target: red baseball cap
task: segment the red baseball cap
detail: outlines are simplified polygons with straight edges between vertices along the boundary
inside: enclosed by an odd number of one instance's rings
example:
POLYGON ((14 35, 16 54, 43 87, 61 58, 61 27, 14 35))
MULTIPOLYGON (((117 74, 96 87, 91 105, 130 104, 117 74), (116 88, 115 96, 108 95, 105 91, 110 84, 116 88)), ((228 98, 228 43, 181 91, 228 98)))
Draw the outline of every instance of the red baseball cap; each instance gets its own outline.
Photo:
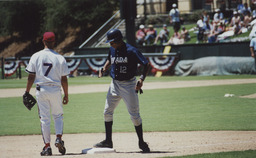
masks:
POLYGON ((51 42, 55 41, 55 34, 52 32, 45 32, 43 36, 43 40, 47 42, 51 42))

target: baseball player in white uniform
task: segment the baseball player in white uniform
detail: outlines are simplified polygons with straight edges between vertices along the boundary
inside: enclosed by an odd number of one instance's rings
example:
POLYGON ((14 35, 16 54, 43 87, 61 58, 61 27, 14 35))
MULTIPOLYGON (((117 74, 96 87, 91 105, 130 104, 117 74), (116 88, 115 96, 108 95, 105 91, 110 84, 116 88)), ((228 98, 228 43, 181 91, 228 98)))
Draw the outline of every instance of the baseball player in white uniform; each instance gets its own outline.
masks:
POLYGON ((27 84, 26 92, 30 93, 29 92, 34 82, 36 85, 36 97, 38 105, 40 121, 41 121, 41 129, 43 138, 45 145, 40 155, 45 156, 52 155, 52 151, 50 145, 50 130, 51 114, 52 114, 55 126, 56 138, 55 145, 58 149, 61 154, 64 155, 66 151, 62 138, 63 130, 63 110, 62 103, 67 105, 68 101, 68 85, 67 76, 69 73, 68 67, 65 58, 53 50, 55 42, 55 34, 52 32, 45 32, 43 36, 43 41, 45 48, 42 50, 33 54, 25 71, 29 73, 27 84), (61 87, 62 87, 64 92, 64 96, 62 100, 61 87))

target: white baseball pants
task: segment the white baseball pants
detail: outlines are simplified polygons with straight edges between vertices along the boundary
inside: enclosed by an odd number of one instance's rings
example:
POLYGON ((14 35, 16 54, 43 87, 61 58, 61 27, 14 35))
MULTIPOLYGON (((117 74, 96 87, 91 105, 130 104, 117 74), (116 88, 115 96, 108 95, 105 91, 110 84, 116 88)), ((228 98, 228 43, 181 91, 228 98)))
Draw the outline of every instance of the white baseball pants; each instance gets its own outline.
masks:
POLYGON ((38 90, 36 91, 36 95, 39 111, 39 115, 41 123, 41 128, 44 141, 44 143, 50 143, 51 139, 50 138, 50 132, 51 114, 52 114, 54 122, 56 135, 60 134, 61 136, 63 132, 63 111, 62 100, 61 87, 55 86, 40 86, 40 91, 38 90))

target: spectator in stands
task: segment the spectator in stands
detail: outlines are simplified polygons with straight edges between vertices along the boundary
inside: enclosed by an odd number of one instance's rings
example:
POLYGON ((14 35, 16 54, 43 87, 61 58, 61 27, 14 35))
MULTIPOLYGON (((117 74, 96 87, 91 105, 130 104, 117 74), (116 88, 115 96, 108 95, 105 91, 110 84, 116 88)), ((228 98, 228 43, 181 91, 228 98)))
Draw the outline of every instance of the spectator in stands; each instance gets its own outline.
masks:
POLYGON ((203 22, 209 21, 208 22, 210 21, 210 16, 208 14, 206 10, 204 10, 203 13, 203 22))
POLYGON ((224 33, 226 30, 226 26, 222 23, 224 22, 220 22, 218 25, 217 32, 218 30, 218 35, 224 33))
POLYGON ((167 25, 165 24, 164 23, 163 28, 159 33, 156 38, 154 44, 158 44, 157 43, 159 39, 161 44, 168 42, 169 38, 169 30, 167 29, 167 25))
POLYGON ((177 31, 181 30, 180 29, 181 24, 180 21, 180 13, 178 9, 176 4, 174 3, 172 6, 172 8, 169 13, 170 21, 170 22, 173 26, 174 32, 177 31))
POLYGON ((212 43, 216 42, 217 37, 219 33, 218 30, 218 25, 216 25, 215 24, 214 29, 212 29, 208 37, 208 43, 212 43))
POLYGON ((204 22, 203 31, 204 29, 203 41, 206 42, 208 41, 208 37, 210 33, 213 28, 213 26, 211 22, 207 21, 204 22))
POLYGON ((216 9, 215 12, 213 19, 213 21, 217 24, 225 19, 224 18, 222 11, 221 13, 220 10, 220 9, 216 9))
POLYGON ((183 38, 184 42, 186 42, 190 40, 190 35, 188 31, 185 27, 186 26, 183 26, 181 32, 181 38, 183 38))
POLYGON ((204 31, 205 31, 203 27, 204 27, 203 16, 201 16, 201 17, 197 22, 198 33, 197 34, 197 42, 195 43, 200 43, 198 42, 203 41, 204 35, 204 31))
POLYGON ((218 41, 217 38, 218 40, 218 35, 219 35, 225 32, 226 28, 226 27, 223 22, 220 22, 220 24, 219 22, 217 26, 216 24, 213 28, 215 29, 212 29, 208 37, 208 43, 213 43, 218 41))
POLYGON ((241 21, 241 19, 237 11, 234 11, 233 14, 233 16, 230 22, 229 27, 233 27, 236 23, 240 23, 241 21))
POLYGON ((145 41, 147 45, 149 45, 154 42, 157 35, 157 33, 153 26, 153 25, 150 24, 148 27, 148 29, 146 29, 146 34, 145 41))
POLYGON ((242 27, 241 27, 240 23, 236 22, 234 26, 233 27, 234 35, 242 34, 241 33, 241 31, 240 31, 242 27))
POLYGON ((213 29, 213 25, 210 23, 212 22, 206 21, 203 23, 203 28, 205 31, 206 33, 208 31, 209 32, 213 29))
POLYGON ((139 29, 136 34, 136 41, 138 45, 144 45, 145 39, 146 34, 145 27, 144 25, 140 25, 139 28, 139 29))
POLYGON ((243 23, 245 27, 249 27, 250 25, 250 23, 252 20, 251 14, 248 12, 246 12, 243 20, 243 23))
POLYGON ((240 25, 240 29, 237 34, 238 35, 244 33, 248 31, 248 29, 245 25, 244 22, 241 22, 240 25))
POLYGON ((242 8, 241 12, 243 15, 244 16, 247 14, 251 14, 251 9, 248 5, 248 3, 244 3, 244 7, 242 8))
POLYGON ((175 45, 180 44, 184 44, 184 39, 182 38, 180 33, 176 30, 173 35, 169 40, 167 43, 168 44, 174 44, 175 45))
POLYGON ((242 10, 244 6, 242 3, 242 0, 236 0, 238 1, 237 10, 238 11, 242 11, 242 10))

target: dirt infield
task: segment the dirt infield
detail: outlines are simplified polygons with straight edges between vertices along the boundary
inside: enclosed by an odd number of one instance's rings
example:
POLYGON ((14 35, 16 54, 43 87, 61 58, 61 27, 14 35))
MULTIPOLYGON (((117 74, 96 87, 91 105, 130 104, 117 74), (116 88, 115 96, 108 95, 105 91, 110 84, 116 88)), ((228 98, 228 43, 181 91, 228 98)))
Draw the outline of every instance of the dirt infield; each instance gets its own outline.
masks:
MULTIPOLYGON (((99 154, 81 154, 82 149, 91 148, 96 143, 104 139, 105 133, 77 134, 64 134, 63 138, 67 149, 67 153, 64 157, 76 157, 99 158, 107 157, 116 158, 126 158, 130 157, 143 158, 170 156, 191 155, 195 154, 231 151, 256 150, 256 131, 193 131, 191 132, 154 132, 144 133, 145 140, 148 142, 152 152, 147 154, 140 153, 137 142, 137 137, 135 133, 113 133, 113 140, 115 153, 99 154)), ((28 136, 0 136, 0 158, 11 158, 16 157, 18 158, 39 157, 43 146, 42 135, 30 135, 28 136)), ((221 85, 235 84, 256 83, 256 79, 234 79, 236 80, 196 81, 186 81, 157 83, 144 83, 144 89, 169 88, 194 87, 202 86, 221 85)), ((87 86, 75 86, 69 88, 71 94, 79 93, 102 92, 107 91, 109 85, 98 85, 97 87, 91 85, 87 86), (90 89, 91 86, 95 89, 90 89)), ((0 97, 9 97, 22 96, 24 89, 0 90, 0 97)), ((56 136, 52 135, 52 143, 53 157, 57 157, 61 156, 53 145, 55 137, 56 136)), ((251 95, 247 97, 255 98, 256 95, 251 95)))
MULTIPOLYGON (((208 86, 221 85, 245 84, 248 83, 256 83, 256 79, 225 79, 223 80, 210 80, 190 81, 181 81, 161 82, 145 82, 143 88, 144 89, 158 89, 175 88, 196 87, 208 86)), ((71 94, 88 93, 103 92, 107 92, 108 90, 109 84, 90 84, 92 85, 87 85, 69 86, 69 93, 71 94)), ((13 97, 19 97, 23 95, 25 90, 25 88, 19 88, 15 89, 0 89, 0 98, 13 97)), ((35 96, 35 90, 31 90, 30 93, 35 96)))
MULTIPOLYGON (((140 153, 137 143, 137 137, 135 133, 113 133, 113 143, 116 153, 96 154, 81 154, 83 149, 90 148, 96 143, 104 138, 104 133, 86 134, 64 134, 63 138, 67 149, 67 153, 64 157, 75 157, 98 158, 129 158, 133 157, 138 158, 151 158, 167 156, 172 156, 189 155, 203 153, 207 153, 231 151, 239 151, 253 149, 251 150, 256 150, 256 131, 199 131, 195 132, 152 132, 144 134, 145 140, 148 142, 152 152, 146 154, 140 153)), ((43 146, 42 141, 42 137, 39 135, 33 135, 29 136, 6 136, 0 137, 0 158, 23 158, 34 157, 32 158, 40 157, 40 152, 43 146)), ((52 146, 53 153, 53 157, 57 157, 61 156, 56 147, 52 146)), ((54 144, 55 135, 51 135, 53 139, 51 144, 54 144)))

